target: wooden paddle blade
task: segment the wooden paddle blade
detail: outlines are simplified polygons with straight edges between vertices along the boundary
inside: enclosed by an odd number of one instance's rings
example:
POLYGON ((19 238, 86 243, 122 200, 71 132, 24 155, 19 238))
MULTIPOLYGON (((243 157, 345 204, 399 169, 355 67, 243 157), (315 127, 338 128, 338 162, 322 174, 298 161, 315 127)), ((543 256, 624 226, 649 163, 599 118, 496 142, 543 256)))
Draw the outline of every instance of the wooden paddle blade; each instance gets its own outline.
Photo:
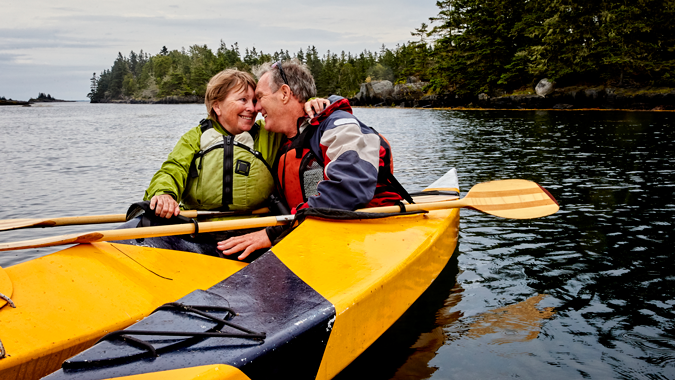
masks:
POLYGON ((546 190, 535 182, 519 179, 512 179, 487 182, 475 185, 462 200, 466 206, 496 216, 513 219, 528 219, 542 217, 553 214, 559 210, 559 205, 552 195, 546 190))
POLYGON ((93 233, 60 235, 60 236, 41 238, 16 242, 0 243, 0 251, 5 251, 21 249, 46 247, 60 245, 84 243, 88 243, 98 241, 97 239, 103 236, 98 232, 91 232, 93 233))
POLYGON ((126 221, 126 214, 110 214, 106 215, 79 216, 69 217, 24 219, 14 219, 0 220, 0 231, 10 230, 24 228, 51 227, 69 225, 95 224, 102 223, 120 223, 126 221))
POLYGON ((3 231, 24 228, 33 227, 43 221, 42 219, 9 219, 5 220, 0 220, 0 231, 3 231))

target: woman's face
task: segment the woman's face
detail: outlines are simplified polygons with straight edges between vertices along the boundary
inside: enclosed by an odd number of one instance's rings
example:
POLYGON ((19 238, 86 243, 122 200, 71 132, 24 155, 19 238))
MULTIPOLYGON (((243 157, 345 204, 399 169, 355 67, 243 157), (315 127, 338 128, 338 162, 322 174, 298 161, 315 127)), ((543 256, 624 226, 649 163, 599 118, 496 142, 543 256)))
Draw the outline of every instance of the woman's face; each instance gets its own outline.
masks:
POLYGON ((256 99, 254 93, 254 88, 248 86, 245 88, 230 92, 224 100, 214 103, 213 108, 218 117, 218 122, 231 134, 236 135, 251 129, 257 115, 255 108, 255 103, 256 99))

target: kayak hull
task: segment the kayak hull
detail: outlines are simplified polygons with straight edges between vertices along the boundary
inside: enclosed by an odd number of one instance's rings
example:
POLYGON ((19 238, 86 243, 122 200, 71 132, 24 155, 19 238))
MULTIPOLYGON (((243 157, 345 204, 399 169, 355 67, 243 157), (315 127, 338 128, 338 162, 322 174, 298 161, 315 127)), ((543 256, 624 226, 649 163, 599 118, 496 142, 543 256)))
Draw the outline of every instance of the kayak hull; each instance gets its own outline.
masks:
MULTIPOLYGON (((289 238, 282 247, 275 247, 275 252, 286 265, 334 305, 336 312, 336 318, 317 378, 332 378, 348 365, 390 327, 436 279, 456 249, 459 220, 459 209, 438 211, 423 215, 395 217, 375 229, 377 233, 366 235, 362 241, 343 242, 350 250, 347 256, 338 244, 332 245, 330 249, 320 250, 311 241, 304 243, 289 238), (300 251, 314 252, 309 259, 293 253, 292 245, 300 245, 300 251)), ((333 230, 332 234, 349 236, 353 227, 341 222, 343 229, 333 230)), ((378 222, 370 221, 366 229, 378 222)))

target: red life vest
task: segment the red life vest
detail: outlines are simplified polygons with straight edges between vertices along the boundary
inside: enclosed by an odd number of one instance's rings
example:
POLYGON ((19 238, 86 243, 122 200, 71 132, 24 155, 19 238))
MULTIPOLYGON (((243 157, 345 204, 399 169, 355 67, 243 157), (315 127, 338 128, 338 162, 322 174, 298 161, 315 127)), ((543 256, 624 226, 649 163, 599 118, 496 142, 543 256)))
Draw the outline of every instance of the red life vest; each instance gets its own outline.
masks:
POLYGON ((319 164, 314 155, 309 148, 290 148, 290 143, 285 147, 290 149, 280 156, 277 169, 278 179, 281 188, 280 189, 289 207, 295 207, 304 202, 307 202, 308 198, 316 193, 316 188, 318 185, 318 181, 314 184, 310 182, 316 177, 317 167, 323 180, 323 166, 319 164), (308 165, 308 161, 312 161, 312 164, 308 165), (297 152, 301 152, 299 158, 297 152), (309 193, 306 189, 310 190, 309 193), (311 189, 314 189, 313 193, 311 189))
MULTIPOLYGON (((274 168, 277 174, 279 191, 285 199, 288 206, 292 208, 307 202, 310 197, 318 194, 317 187, 320 181, 327 179, 324 172, 324 158, 316 156, 310 145, 310 141, 319 124, 335 111, 339 109, 351 113, 351 107, 346 99, 342 99, 329 107, 316 117, 311 120, 309 125, 293 140, 289 141, 282 147, 274 168)), ((393 161, 389 142, 377 132, 380 140, 378 178, 374 198, 364 206, 373 207, 397 204, 404 198, 412 204, 412 200, 408 194, 393 176, 393 161)))

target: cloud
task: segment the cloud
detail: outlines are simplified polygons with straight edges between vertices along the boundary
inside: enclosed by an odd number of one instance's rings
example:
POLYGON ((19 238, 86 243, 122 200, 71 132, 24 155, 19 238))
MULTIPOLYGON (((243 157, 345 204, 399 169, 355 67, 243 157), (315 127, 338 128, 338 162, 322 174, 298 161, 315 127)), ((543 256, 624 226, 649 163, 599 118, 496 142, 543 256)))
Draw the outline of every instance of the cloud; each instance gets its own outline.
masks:
POLYGON ((389 47, 411 40, 410 31, 438 13, 434 0, 411 1, 407 0, 374 1, 346 0, 339 2, 320 2, 305 0, 282 2, 267 0, 250 0, 246 2, 227 0, 197 0, 187 3, 176 0, 151 0, 143 1, 119 0, 115 2, 91 2, 83 0, 62 0, 57 3, 45 0, 33 0, 25 2, 11 2, 3 6, 3 11, 0 15, 0 84, 0 96, 24 98, 49 90, 37 87, 45 83, 63 83, 67 80, 74 81, 63 86, 63 98, 83 99, 87 92, 91 73, 110 68, 118 52, 128 55, 131 50, 157 54, 163 45, 171 50, 194 45, 206 45, 214 51, 222 41, 229 45, 238 42, 241 49, 252 48, 269 53, 283 49, 293 53, 314 45, 322 55, 328 50, 338 54, 342 51, 358 54, 364 50, 378 51, 383 43, 389 47), (63 76, 51 81, 47 73, 63 76), (15 93, 23 84, 28 88, 15 93), (42 78, 37 83, 33 78, 42 78))
POLYGON ((0 53, 0 62, 14 62, 22 56, 18 54, 16 54, 4 53, 0 53))
MULTIPOLYGON (((26 50, 48 48, 76 48, 83 49, 98 48, 106 46, 113 46, 112 41, 106 41, 102 43, 92 38, 87 40, 81 37, 71 36, 67 32, 35 28, 30 29, 0 30, 0 51, 19 50, 26 50)), ((118 44, 122 41, 117 40, 118 44)))

